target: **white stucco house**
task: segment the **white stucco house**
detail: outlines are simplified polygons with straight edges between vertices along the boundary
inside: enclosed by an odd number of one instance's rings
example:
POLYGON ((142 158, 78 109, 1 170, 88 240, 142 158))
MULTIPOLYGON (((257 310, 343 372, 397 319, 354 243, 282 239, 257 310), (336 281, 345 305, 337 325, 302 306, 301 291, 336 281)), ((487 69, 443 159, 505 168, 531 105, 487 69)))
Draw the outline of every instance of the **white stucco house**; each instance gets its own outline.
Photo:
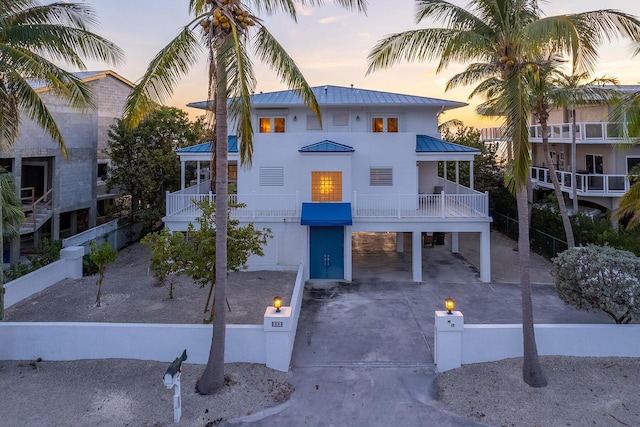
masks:
MULTIPOLYGON (((253 164, 245 169, 240 163, 233 122, 229 124, 229 180, 235 184, 236 193, 228 197, 246 206, 232 211, 232 216, 260 227, 269 227, 274 233, 265 250, 265 257, 251 257, 250 269, 286 268, 304 263, 306 279, 329 279, 352 280, 352 235, 359 232, 397 233, 397 251, 402 251, 405 237, 411 239, 413 281, 422 282, 423 237, 435 233, 450 233, 453 251, 457 253, 459 232, 478 233, 480 245, 480 280, 490 282, 490 217, 488 213, 488 194, 474 191, 472 179, 469 186, 460 185, 459 180, 447 181, 438 175, 438 163, 469 162, 472 172, 474 157, 479 150, 442 141, 438 132, 438 115, 443 111, 463 106, 460 102, 368 90, 351 87, 321 86, 313 88, 322 112, 322 124, 293 91, 253 94, 253 164)), ((179 150, 183 173, 182 190, 167 195, 165 224, 171 231, 184 231, 198 214, 193 201, 212 196, 203 165, 211 159, 211 142, 179 150), (184 172, 189 161, 198 167, 198 179, 186 183, 184 172)), ((206 101, 188 105, 197 108, 206 108, 206 101)))

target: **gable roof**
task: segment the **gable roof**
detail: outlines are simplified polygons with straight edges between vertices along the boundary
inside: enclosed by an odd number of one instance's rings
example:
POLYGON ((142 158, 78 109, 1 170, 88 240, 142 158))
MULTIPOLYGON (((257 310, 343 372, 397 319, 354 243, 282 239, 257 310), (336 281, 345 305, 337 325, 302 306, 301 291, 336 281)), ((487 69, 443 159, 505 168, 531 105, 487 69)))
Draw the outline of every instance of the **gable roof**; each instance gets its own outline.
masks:
MULTIPOLYGON (((369 106, 373 105, 402 106, 431 106, 441 108, 445 110, 466 106, 466 103, 427 97, 400 94, 349 87, 325 85, 313 87, 312 90, 320 106, 369 106)), ((301 97, 290 90, 255 94, 251 96, 252 106, 259 108, 278 108, 305 105, 301 97)), ((203 109, 207 109, 207 101, 188 103, 188 107, 203 109)))
MULTIPOLYGON (((176 150, 176 154, 184 154, 207 153, 212 153, 212 143, 211 141, 187 147, 176 150)), ((228 135, 228 152, 233 153, 237 153, 238 151, 237 139, 235 135, 228 135)))
POLYGON ((317 152, 355 152, 354 148, 346 145, 340 144, 329 140, 325 140, 320 142, 303 147, 297 150, 302 153, 317 152))
POLYGON ((416 135, 416 152, 429 153, 451 153, 455 152, 460 153, 469 153, 480 154, 480 150, 470 147, 445 141, 425 135, 416 135))
MULTIPOLYGON (((98 80, 106 77, 111 76, 131 87, 135 87, 135 84, 121 76, 113 71, 109 70, 103 70, 99 71, 89 71, 73 72, 72 74, 81 80, 86 83, 94 80, 98 80)), ((50 90, 50 86, 48 86, 44 83, 36 80, 29 79, 28 81, 30 86, 37 92, 42 92, 50 90)))

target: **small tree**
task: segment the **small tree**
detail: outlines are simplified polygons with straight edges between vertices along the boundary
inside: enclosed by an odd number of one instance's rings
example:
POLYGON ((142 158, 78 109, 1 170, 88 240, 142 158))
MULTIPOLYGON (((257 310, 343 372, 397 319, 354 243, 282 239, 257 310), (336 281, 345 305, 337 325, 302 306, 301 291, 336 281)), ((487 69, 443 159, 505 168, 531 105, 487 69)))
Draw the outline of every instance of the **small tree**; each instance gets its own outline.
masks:
MULTIPOLYGON (((190 223, 186 235, 179 233, 171 233, 166 230, 146 236, 141 242, 151 249, 151 263, 150 268, 155 278, 160 281, 165 281, 170 274, 187 275, 202 287, 210 285, 208 296, 204 311, 207 312, 215 285, 216 237, 215 217, 216 213, 214 204, 206 199, 197 203, 203 214, 196 219, 197 227, 190 223)), ((254 254, 259 256, 263 255, 262 247, 266 244, 267 238, 271 238, 271 229, 256 230, 252 223, 241 227, 238 220, 229 219, 227 223, 228 244, 227 249, 227 271, 237 271, 247 268, 247 261, 250 255, 254 254)), ((211 304, 210 319, 214 316, 214 304, 211 304)), ((241 208, 243 205, 234 205, 233 208, 241 208)), ((172 286, 169 294, 173 293, 172 286)))
POLYGON ((99 279, 96 283, 98 287, 95 304, 96 308, 101 306, 101 288, 105 273, 106 265, 116 260, 118 254, 116 250, 112 249, 108 242, 104 242, 98 246, 93 240, 90 245, 91 249, 90 256, 91 260, 98 266, 99 279))
POLYGON ((558 295, 564 302, 581 310, 597 312, 601 311, 607 314, 619 324, 629 323, 633 320, 640 320, 640 258, 629 252, 605 246, 589 245, 585 247, 572 248, 559 254, 553 261, 552 273, 556 279, 556 288, 558 295))
POLYGON ((165 203, 166 191, 174 191, 180 188, 181 174, 180 160, 175 150, 186 146, 193 145, 204 137, 205 131, 202 121, 189 122, 186 112, 172 107, 162 107, 145 118, 136 129, 128 129, 121 119, 109 131, 109 146, 108 150, 111 162, 106 183, 109 190, 116 188, 124 195, 130 195, 130 199, 121 197, 118 210, 129 214, 123 220, 130 224, 141 223, 146 231, 154 229, 165 213, 165 203))

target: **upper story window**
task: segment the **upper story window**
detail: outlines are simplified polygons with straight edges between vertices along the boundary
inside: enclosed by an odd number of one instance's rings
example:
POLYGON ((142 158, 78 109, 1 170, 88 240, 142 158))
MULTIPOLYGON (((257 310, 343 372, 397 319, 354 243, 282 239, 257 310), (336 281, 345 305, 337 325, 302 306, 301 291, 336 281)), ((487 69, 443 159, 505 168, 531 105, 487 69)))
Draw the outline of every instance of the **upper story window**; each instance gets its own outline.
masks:
POLYGON ((281 133, 285 132, 285 117, 261 117, 259 120, 259 133, 281 133))
POLYGON ((382 117, 372 117, 371 122, 371 129, 373 133, 382 132, 391 132, 398 133, 398 117, 388 117, 384 116, 382 117))
POLYGON ((322 130, 322 126, 319 121, 316 115, 314 114, 311 114, 307 115, 307 130, 309 131, 313 131, 322 130))
POLYGON ((312 202, 342 202, 342 172, 314 171, 312 173, 312 202))

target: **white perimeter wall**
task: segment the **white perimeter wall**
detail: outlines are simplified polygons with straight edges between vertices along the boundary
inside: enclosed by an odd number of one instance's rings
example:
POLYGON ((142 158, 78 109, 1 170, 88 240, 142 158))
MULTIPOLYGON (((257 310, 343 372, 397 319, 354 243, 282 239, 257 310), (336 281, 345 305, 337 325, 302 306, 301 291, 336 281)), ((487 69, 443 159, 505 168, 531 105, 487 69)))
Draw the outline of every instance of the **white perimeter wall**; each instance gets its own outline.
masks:
MULTIPOLYGON (((208 359, 213 330, 211 325, 134 324, 130 323, 70 323, 8 322, 0 324, 0 360, 31 360, 39 358, 46 360, 68 360, 117 358, 162 361, 171 362, 186 349, 188 358, 186 363, 205 364, 208 359)), ((225 362, 260 363, 277 370, 288 371, 301 307, 304 284, 303 275, 304 265, 299 265, 290 307, 283 307, 283 314, 278 315, 279 324, 265 321, 263 325, 226 325, 225 362)))

